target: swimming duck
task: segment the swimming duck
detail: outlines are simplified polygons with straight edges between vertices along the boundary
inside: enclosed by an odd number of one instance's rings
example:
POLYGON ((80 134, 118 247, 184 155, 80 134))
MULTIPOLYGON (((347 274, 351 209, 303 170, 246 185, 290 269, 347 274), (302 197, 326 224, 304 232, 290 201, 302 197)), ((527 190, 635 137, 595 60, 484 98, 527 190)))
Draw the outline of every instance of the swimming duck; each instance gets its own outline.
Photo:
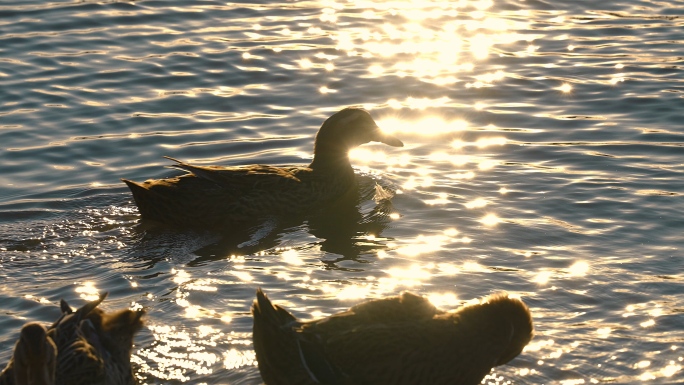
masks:
POLYGON ((406 292, 396 297, 368 301, 352 307, 348 310, 323 319, 306 322, 299 321, 284 308, 273 304, 259 288, 252 309, 254 319, 253 341, 260 372, 266 385, 294 384, 307 385, 358 385, 367 384, 400 385, 441 384, 477 385, 489 373, 492 367, 504 364, 515 358, 530 341, 533 334, 532 318, 526 305, 518 299, 511 298, 505 293, 494 294, 450 312, 439 310, 423 297, 406 292))
POLYGON ((16 344, 14 350, 13 355, 7 366, 0 375, 0 385, 54 385, 57 354, 57 348, 51 338, 48 337, 46 328, 38 323, 28 323, 22 327, 19 339, 16 344))
POLYGON ((169 157, 165 157, 176 162, 172 167, 187 171, 185 175, 139 183, 123 179, 130 189, 143 219, 174 226, 189 227, 213 226, 220 224, 237 224, 252 221, 256 218, 272 215, 296 215, 323 207, 343 196, 355 185, 354 173, 348 157, 349 150, 371 141, 380 142, 396 147, 402 147, 403 143, 393 136, 382 133, 370 114, 365 109, 349 107, 335 113, 324 122, 315 138, 313 161, 306 167, 278 167, 266 165, 256 165, 229 167, 215 166, 196 166, 169 157))
POLYGON ((142 326, 143 309, 135 311, 127 309, 106 313, 97 306, 107 297, 106 292, 97 299, 89 302, 74 312, 65 300, 60 301, 62 316, 49 328, 48 332, 55 342, 59 352, 57 361, 56 384, 82 385, 132 385, 137 383, 131 367, 130 360, 134 336, 142 326))

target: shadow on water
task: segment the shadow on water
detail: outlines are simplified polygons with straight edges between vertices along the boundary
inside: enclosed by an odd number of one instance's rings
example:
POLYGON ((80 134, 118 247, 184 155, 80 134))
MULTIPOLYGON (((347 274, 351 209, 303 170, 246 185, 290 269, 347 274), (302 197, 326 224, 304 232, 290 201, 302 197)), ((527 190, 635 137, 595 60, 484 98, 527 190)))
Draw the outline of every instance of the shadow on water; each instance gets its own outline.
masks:
MULTIPOLYGON (((384 188, 374 179, 368 176, 357 176, 358 187, 332 205, 313 213, 292 217, 271 217, 255 219, 252 223, 221 227, 217 229, 175 229, 143 222, 137 223, 135 230, 140 236, 133 246, 129 256, 146 261, 151 267, 161 260, 171 259, 178 263, 185 263, 189 266, 198 266, 210 261, 226 259, 239 255, 253 255, 286 246, 291 235, 300 231, 305 232, 316 238, 310 243, 318 246, 321 250, 340 257, 325 261, 328 268, 336 269, 336 263, 347 260, 356 260, 362 255, 367 254, 374 250, 385 248, 387 239, 380 239, 379 235, 389 226, 392 209, 390 188, 384 188)), ((296 237, 295 242, 301 242, 300 237, 296 237)))

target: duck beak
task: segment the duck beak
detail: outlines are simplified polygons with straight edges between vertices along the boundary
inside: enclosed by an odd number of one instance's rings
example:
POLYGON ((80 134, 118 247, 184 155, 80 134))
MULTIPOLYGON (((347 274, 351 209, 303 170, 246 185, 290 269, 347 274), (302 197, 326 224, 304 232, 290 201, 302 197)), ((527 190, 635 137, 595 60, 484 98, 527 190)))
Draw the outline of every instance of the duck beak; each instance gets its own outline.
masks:
POLYGON ((372 139, 375 141, 379 142, 395 147, 403 147, 404 145, 402 141, 395 137, 391 135, 382 133, 378 127, 376 137, 372 139))

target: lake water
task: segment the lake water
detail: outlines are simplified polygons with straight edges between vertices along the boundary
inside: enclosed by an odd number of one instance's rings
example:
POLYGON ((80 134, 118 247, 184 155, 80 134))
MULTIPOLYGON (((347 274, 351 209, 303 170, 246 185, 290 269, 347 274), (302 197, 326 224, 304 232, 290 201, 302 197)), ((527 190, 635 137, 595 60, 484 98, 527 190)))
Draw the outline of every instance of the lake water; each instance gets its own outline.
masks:
POLYGON ((520 295, 533 311, 537 337, 512 364, 496 368, 485 382, 499 384, 684 383, 684 81, 684 1, 349 1, 232 2, 184 0, 120 2, 11 0, 0 3, 0 353, 1 365, 8 360, 19 329, 28 319, 48 323, 58 317, 60 297, 76 306, 104 291, 111 293, 104 308, 146 307, 148 324, 137 337, 133 363, 142 384, 261 384, 251 343, 250 307, 257 286, 304 319, 338 312, 364 299, 393 295, 407 289, 428 296, 442 308, 454 308, 467 300, 501 290, 520 295), (363 197, 357 208, 361 219, 335 227, 307 222, 290 224, 266 223, 248 231, 246 240, 211 231, 150 230, 138 225, 139 215, 122 178, 141 180, 177 175, 163 155, 199 164, 308 164, 315 134, 325 118, 348 105, 365 106, 383 128, 404 140, 404 149, 370 144, 351 152, 363 197), (376 183, 393 196, 390 203, 373 200, 376 183))

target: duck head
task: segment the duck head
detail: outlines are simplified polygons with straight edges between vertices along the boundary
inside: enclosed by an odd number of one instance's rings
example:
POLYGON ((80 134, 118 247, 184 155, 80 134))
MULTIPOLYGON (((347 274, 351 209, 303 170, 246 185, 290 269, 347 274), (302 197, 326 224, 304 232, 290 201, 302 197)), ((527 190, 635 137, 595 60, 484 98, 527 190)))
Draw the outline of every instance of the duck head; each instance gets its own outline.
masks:
POLYGON ((495 365, 502 365, 507 363, 512 360, 520 354, 526 345, 530 342, 534 335, 533 321, 528 307, 520 300, 516 298, 511 298, 506 295, 500 293, 489 297, 489 304, 494 308, 494 312, 500 315, 501 319, 507 320, 507 325, 503 325, 503 329, 508 328, 509 343, 506 349, 505 348, 495 365))
POLYGON ((461 321, 469 331, 468 333, 482 345, 487 344, 494 349, 491 353, 496 355, 494 366, 504 365, 519 355, 523 349, 533 338, 534 332, 532 317, 528 307, 519 299, 510 297, 504 292, 491 295, 482 299, 479 303, 462 307, 457 313, 461 321))
POLYGON ((88 319, 93 325, 99 335, 104 348, 112 354, 124 358, 129 358, 132 350, 134 336, 143 326, 142 316, 146 313, 144 310, 132 310, 126 309, 107 313, 98 308, 88 315, 88 319))
POLYGON ((324 122, 316 136, 314 147, 314 159, 311 166, 331 162, 338 162, 349 165, 348 152, 352 149, 366 143, 373 142, 380 142, 395 147, 403 147, 403 143, 396 137, 383 133, 368 112, 362 108, 348 107, 334 114, 324 122))
POLYGON ((14 361, 14 383, 25 385, 54 385, 55 379, 57 348, 52 339, 48 337, 46 328, 40 324, 34 323, 29 323, 22 327, 19 339, 15 347, 13 359, 14 361))

